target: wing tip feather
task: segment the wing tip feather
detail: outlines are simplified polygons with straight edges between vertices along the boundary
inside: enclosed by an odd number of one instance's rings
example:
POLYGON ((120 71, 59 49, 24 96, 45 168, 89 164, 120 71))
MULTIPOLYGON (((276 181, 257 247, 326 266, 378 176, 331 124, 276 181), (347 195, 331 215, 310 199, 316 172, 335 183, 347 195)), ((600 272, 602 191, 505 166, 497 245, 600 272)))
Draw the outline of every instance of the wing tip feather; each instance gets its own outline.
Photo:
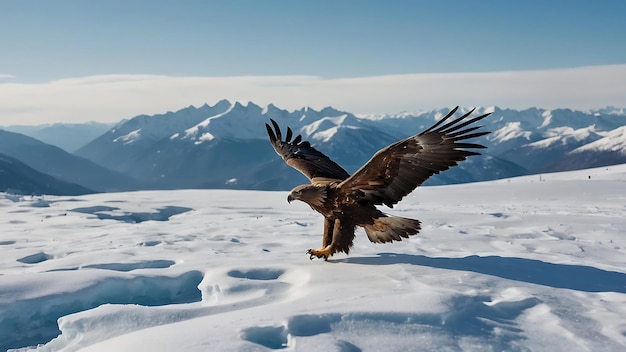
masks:
POLYGON ((275 135, 273 130, 272 129, 266 122, 265 124, 266 130, 267 130, 270 141, 273 144, 275 144, 276 140, 276 135, 275 135))
POLYGON ((274 126, 276 138, 278 140, 282 140, 282 136, 280 128, 278 124, 275 120, 270 118, 270 120, 273 126, 274 126))

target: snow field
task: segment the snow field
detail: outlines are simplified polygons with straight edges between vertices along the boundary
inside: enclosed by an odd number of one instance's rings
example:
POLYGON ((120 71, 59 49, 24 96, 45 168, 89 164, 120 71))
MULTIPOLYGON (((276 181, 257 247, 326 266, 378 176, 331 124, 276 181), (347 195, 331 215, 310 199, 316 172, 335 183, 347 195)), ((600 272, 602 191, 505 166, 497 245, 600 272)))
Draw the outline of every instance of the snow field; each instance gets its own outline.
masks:
POLYGON ((3 230, 0 236, 0 349, 51 351, 270 351, 274 350, 317 351, 614 351, 626 349, 626 165, 578 171, 480 183, 420 188, 387 213, 421 219, 423 231, 409 240, 385 245, 371 244, 360 229, 350 255, 336 255, 328 261, 309 261, 305 251, 321 244, 322 217, 302 203, 286 204, 286 192, 210 190, 155 191, 99 194, 76 197, 28 197, 0 194, 0 206, 6 215, 0 221, 3 230))

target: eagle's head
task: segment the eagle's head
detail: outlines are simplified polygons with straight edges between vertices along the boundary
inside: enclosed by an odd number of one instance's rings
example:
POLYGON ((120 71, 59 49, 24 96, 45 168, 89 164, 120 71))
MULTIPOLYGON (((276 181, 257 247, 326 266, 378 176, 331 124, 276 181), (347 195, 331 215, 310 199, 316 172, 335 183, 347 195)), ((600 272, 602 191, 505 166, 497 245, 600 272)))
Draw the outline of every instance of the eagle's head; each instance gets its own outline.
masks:
POLYGON ((326 198, 327 193, 326 186, 319 186, 311 184, 307 184, 298 186, 291 190, 289 194, 287 199, 289 203, 294 200, 299 200, 304 202, 312 206, 321 207, 326 198))

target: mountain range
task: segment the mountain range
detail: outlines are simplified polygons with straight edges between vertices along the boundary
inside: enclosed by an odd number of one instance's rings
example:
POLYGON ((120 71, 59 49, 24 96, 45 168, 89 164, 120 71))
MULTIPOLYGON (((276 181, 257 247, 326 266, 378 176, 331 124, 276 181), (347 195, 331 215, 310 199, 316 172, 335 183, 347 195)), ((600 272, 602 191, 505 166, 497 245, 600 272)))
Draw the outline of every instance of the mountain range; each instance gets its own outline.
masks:
POLYGON ((79 195, 93 193, 95 192, 79 185, 61 181, 49 175, 42 173, 15 159, 0 153, 0 191, 14 193, 37 195, 47 194, 48 195, 79 195))
MULTIPOLYGON (((446 114, 449 108, 423 112, 361 116, 329 107, 319 110, 307 108, 291 111, 281 109, 271 104, 264 107, 251 103, 244 104, 222 100, 213 105, 191 106, 178 111, 155 115, 142 115, 122 121, 76 150, 74 154, 46 156, 44 165, 34 163, 33 152, 16 153, 0 133, 0 151, 29 165, 35 169, 98 191, 141 189, 216 188, 283 190, 308 181, 301 174, 284 164, 268 143, 264 125, 272 117, 284 130, 288 126, 350 172, 354 172, 378 150, 398 140, 420 132, 446 114), (60 158, 90 164, 90 169, 104 177, 75 178, 85 168, 71 169, 69 161, 64 164, 68 172, 64 175, 50 168, 60 158)), ((493 112, 483 123, 492 133, 476 140, 488 147, 481 156, 469 158, 457 167, 430 178, 427 185, 479 181, 552 171, 578 169, 626 162, 626 115, 623 109, 609 108, 588 112, 561 109, 549 110, 535 108, 520 110, 492 108, 477 108, 474 114, 493 112)))
POLYGON ((141 185, 130 177, 124 174, 110 170, 90 160, 71 154, 60 148, 40 141, 22 134, 0 130, 0 153, 24 163, 31 168, 61 181, 79 185, 88 189, 99 192, 121 191, 137 189, 141 185))
POLYGON ((68 152, 72 153, 89 142, 101 135, 111 128, 115 124, 111 123, 86 122, 88 123, 61 123, 38 125, 12 125, 1 128, 7 131, 23 134, 34 138, 48 144, 54 145, 63 149, 68 152))

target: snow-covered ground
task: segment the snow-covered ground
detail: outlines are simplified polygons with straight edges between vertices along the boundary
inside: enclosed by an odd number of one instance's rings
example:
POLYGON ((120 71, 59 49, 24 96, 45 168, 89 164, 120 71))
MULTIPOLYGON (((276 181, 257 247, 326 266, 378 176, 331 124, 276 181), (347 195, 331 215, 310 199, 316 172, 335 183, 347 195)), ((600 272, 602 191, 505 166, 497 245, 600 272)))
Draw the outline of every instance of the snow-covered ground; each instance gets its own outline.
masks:
POLYGON ((322 218, 303 203, 286 204, 287 192, 266 192, 211 190, 159 191, 37 198, 0 194, 2 212, 0 240, 0 349, 30 347, 42 351, 265 351, 278 349, 307 351, 626 351, 626 165, 588 170, 491 182, 420 188, 389 212, 423 220, 423 233, 406 241, 382 245, 371 244, 360 229, 351 255, 337 255, 327 262, 309 259, 305 251, 321 245, 322 218))

